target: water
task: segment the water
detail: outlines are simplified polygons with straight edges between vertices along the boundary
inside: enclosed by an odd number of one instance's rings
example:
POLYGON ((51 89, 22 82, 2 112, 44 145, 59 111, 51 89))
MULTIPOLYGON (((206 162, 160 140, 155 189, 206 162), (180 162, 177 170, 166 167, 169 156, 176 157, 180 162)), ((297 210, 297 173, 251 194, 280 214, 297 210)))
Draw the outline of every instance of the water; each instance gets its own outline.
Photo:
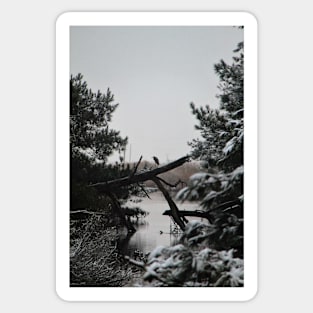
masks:
MULTIPOLYGON (((161 245, 164 246, 168 246, 176 243, 180 235, 181 234, 171 234, 170 231, 175 225, 169 216, 162 215, 165 210, 169 210, 169 207, 161 192, 150 193, 149 195, 151 199, 145 197, 142 202, 135 204, 131 202, 127 203, 127 206, 137 206, 150 213, 144 218, 140 218, 135 225, 137 231, 129 237, 126 237, 121 243, 120 248, 122 252, 127 255, 134 256, 134 251, 137 250, 141 251, 145 254, 151 251, 156 247, 161 245)), ((193 210, 197 209, 197 203, 184 202, 183 204, 176 202, 176 204, 180 210, 193 210)), ((188 218, 192 220, 196 218, 188 218)))

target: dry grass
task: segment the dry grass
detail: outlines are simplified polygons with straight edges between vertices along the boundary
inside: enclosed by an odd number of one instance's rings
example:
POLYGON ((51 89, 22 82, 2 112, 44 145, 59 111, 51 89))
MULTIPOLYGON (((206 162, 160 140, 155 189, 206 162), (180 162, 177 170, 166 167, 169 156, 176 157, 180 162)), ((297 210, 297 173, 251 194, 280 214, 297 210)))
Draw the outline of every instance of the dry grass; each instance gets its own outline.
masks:
POLYGON ((83 222, 71 221, 70 238, 70 286, 73 287, 99 286, 104 287, 120 287, 126 285, 136 273, 138 269, 134 267, 124 260, 123 256, 120 255, 117 246, 118 235, 116 227, 109 227, 104 224, 100 216, 93 216, 83 222))

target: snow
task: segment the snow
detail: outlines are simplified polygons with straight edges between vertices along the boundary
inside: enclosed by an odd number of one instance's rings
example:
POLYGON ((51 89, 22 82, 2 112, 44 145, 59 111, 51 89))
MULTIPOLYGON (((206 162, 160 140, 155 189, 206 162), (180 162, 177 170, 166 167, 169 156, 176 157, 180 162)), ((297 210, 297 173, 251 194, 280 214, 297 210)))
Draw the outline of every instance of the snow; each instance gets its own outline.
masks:
POLYGON ((207 181, 207 183, 215 183, 217 180, 213 177, 211 176, 207 181))
POLYGON ((183 200, 187 197, 186 196, 188 193, 189 188, 187 187, 186 187, 182 188, 182 189, 177 192, 179 193, 177 193, 175 198, 178 200, 183 200))
POLYGON ((200 172, 198 173, 193 174, 190 178, 191 181, 198 180, 202 180, 206 178, 207 178, 208 174, 209 173, 200 172))
POLYGON ((213 198, 217 195, 217 192, 215 191, 210 191, 205 197, 203 200, 204 202, 208 201, 213 198))
POLYGON ((223 149, 223 153, 226 155, 230 153, 233 149, 237 141, 237 137, 234 137, 228 141, 223 149))
POLYGON ((236 178, 236 176, 240 175, 241 177, 244 173, 244 166, 242 165, 238 167, 232 172, 232 179, 236 178))
POLYGON ((153 258, 157 258, 162 255, 162 254, 166 248, 165 246, 159 246, 155 248, 149 255, 149 260, 152 260, 153 258))

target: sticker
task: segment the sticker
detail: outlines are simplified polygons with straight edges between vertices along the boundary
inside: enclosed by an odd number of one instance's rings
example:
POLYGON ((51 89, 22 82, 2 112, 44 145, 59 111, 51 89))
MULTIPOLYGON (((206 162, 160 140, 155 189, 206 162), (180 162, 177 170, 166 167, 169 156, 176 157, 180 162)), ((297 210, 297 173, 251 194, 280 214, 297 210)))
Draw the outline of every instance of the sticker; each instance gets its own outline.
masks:
POLYGON ((243 12, 67 12, 58 17, 56 24, 56 289, 60 298, 69 301, 248 301, 257 294, 257 61, 257 21, 251 14, 243 12))

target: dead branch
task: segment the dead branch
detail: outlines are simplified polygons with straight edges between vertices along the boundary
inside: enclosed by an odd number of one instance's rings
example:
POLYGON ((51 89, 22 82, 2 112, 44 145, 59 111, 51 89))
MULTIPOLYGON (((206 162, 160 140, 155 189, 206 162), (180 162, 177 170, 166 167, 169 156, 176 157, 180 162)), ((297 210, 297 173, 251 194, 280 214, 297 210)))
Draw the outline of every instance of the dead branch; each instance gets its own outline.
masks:
POLYGON ((168 186, 173 188, 178 187, 176 186, 180 183, 182 183, 187 184, 179 179, 175 184, 173 184, 169 183, 160 177, 158 175, 158 179, 162 182, 168 186))
POLYGON ((127 218, 126 220, 125 211, 121 206, 117 198, 114 193, 108 192, 107 193, 107 194, 110 198, 112 201, 113 206, 114 206, 116 211, 124 224, 127 228, 129 233, 130 232, 136 232, 136 230, 132 224, 127 218))
MULTIPOLYGON (((190 216, 191 217, 197 217, 209 219, 209 215, 208 212, 196 211, 189 211, 185 210, 187 211, 179 211, 178 213, 180 217, 190 216)), ((163 215, 171 216, 172 212, 171 210, 167 210, 163 212, 163 215)))
POLYGON ((133 174, 132 172, 131 176, 134 176, 137 171, 139 165, 142 159, 142 156, 141 156, 134 169, 133 174))
POLYGON ((189 160, 189 156, 186 156, 160 167, 151 170, 146 172, 136 174, 137 168, 141 161, 142 157, 140 159, 137 164, 133 173, 129 176, 105 182, 102 182, 90 185, 88 186, 95 188, 100 192, 106 193, 111 199, 113 204, 122 220, 128 229, 129 232, 134 232, 135 230, 133 226, 130 221, 125 218, 125 214, 124 209, 120 205, 117 198, 114 193, 114 190, 118 189, 118 188, 132 184, 138 184, 147 180, 151 180, 157 185, 159 189, 163 194, 168 203, 171 210, 171 215, 180 228, 184 231, 186 219, 178 214, 179 211, 175 203, 163 185, 160 179, 157 175, 168 171, 182 165, 189 160))
MULTIPOLYGON (((200 210, 190 211, 187 210, 183 211, 178 211, 178 215, 183 218, 185 216, 205 218, 210 222, 208 223, 212 223, 212 211, 222 211, 226 213, 232 213, 240 217, 242 216, 242 201, 238 199, 235 200, 226 202, 225 202, 213 208, 208 211, 198 211, 200 210)), ((167 210, 163 212, 163 216, 164 215, 172 216, 172 210, 167 210)))
POLYGON ((141 189, 150 200, 151 200, 151 198, 144 188, 143 186, 138 183, 137 182, 138 187, 142 188, 141 189))
POLYGON ((157 185, 159 189, 163 194, 168 203, 171 210, 171 215, 179 227, 183 230, 185 229, 185 224, 182 218, 180 217, 178 208, 177 207, 175 203, 172 199, 165 187, 162 184, 158 177, 155 177, 151 180, 157 185))
POLYGON ((189 156, 186 156, 160 167, 158 167, 149 171, 132 175, 125 177, 105 182, 101 182, 94 184, 88 186, 95 188, 101 192, 111 191, 118 188, 132 184, 149 180, 153 180, 153 178, 160 174, 168 171, 180 166, 189 160, 189 156))

